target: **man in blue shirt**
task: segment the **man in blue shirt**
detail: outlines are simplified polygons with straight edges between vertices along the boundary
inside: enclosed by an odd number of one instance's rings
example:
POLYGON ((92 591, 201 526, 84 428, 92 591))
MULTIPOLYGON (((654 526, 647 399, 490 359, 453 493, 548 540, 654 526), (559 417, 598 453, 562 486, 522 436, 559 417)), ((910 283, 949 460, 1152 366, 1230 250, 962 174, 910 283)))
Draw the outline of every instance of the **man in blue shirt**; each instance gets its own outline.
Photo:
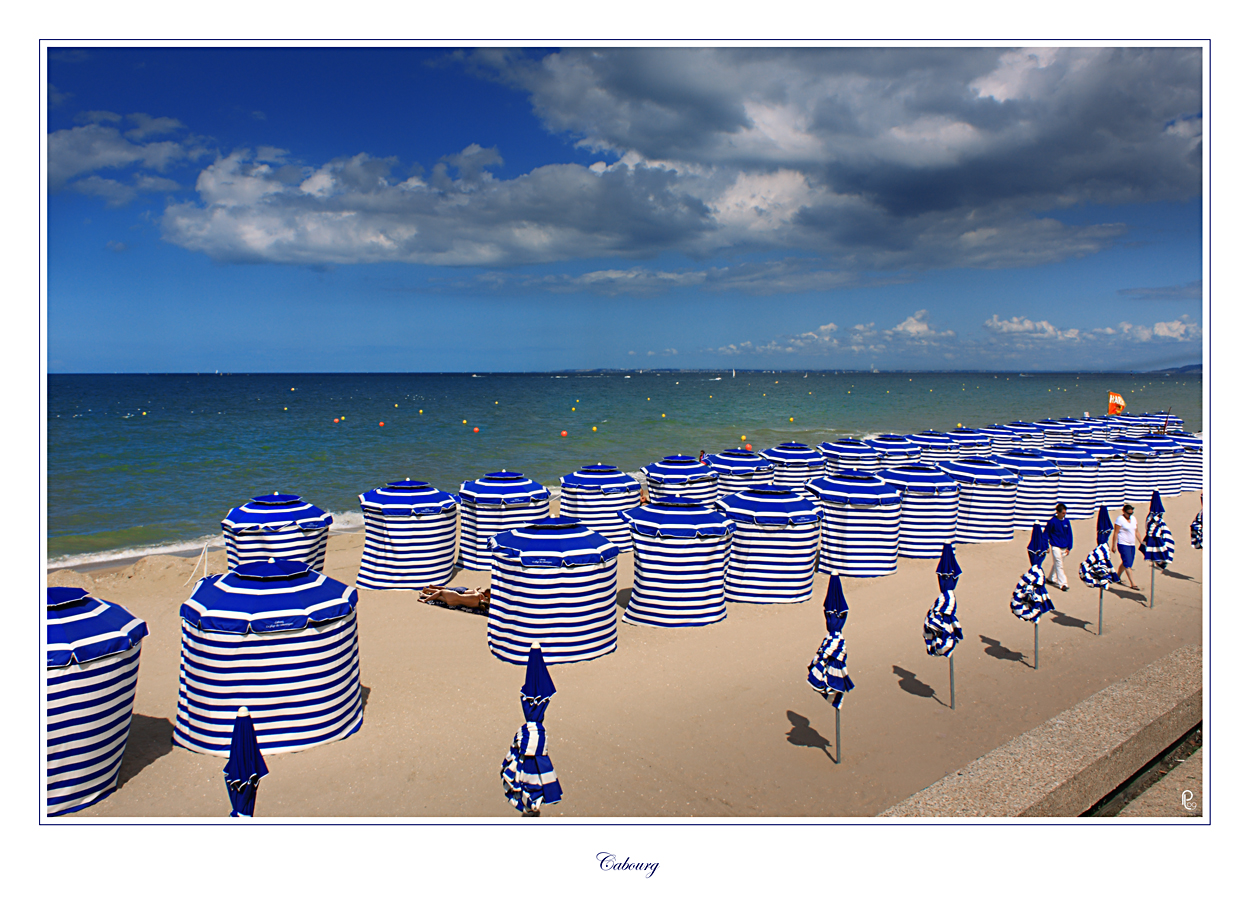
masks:
POLYGON ((1058 585, 1064 593, 1069 589, 1063 566, 1063 558, 1070 553, 1073 545, 1073 536, 1070 521, 1066 516, 1066 506, 1061 503, 1056 506, 1056 513, 1046 524, 1045 531, 1050 544, 1050 550, 1052 557, 1052 567, 1049 580, 1058 585))

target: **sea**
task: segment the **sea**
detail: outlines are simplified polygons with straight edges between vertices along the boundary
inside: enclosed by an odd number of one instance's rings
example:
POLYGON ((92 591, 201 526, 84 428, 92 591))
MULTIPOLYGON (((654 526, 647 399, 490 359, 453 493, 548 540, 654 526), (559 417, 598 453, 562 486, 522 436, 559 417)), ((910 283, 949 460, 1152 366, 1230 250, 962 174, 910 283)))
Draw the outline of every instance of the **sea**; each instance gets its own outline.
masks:
POLYGON ((813 371, 637 371, 629 372, 340 374, 50 374, 47 378, 47 567, 92 567, 151 553, 186 553, 221 540, 220 522, 230 509, 259 494, 292 493, 333 514, 336 530, 363 526, 357 495, 394 480, 413 477, 450 492, 490 471, 514 470, 555 489, 561 477, 589 463, 611 464, 631 473, 672 453, 697 454, 750 444, 757 452, 790 439, 813 445, 832 439, 1105 413, 1109 389, 1125 397, 1128 414, 1171 410, 1190 432, 1202 432, 1202 374, 1014 373, 884 373, 813 371))

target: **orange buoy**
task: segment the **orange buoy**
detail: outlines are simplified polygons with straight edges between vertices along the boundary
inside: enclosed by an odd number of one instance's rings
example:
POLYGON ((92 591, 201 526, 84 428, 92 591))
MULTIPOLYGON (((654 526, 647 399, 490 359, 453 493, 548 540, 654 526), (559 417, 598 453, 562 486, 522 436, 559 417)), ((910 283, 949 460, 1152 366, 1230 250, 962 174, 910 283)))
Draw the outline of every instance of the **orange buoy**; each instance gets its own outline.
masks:
POLYGON ((561 434, 559 434, 563 437, 567 437, 567 431, 561 431, 561 434))
POLYGON ((752 451, 752 446, 748 442, 745 446, 745 450, 748 451, 752 451))
POLYGON ((384 422, 379 422, 379 427, 384 427, 384 422))
POLYGON ((339 423, 339 418, 334 418, 334 423, 339 423))
POLYGON ((479 432, 479 428, 478 427, 474 427, 472 431, 476 433, 479 432))

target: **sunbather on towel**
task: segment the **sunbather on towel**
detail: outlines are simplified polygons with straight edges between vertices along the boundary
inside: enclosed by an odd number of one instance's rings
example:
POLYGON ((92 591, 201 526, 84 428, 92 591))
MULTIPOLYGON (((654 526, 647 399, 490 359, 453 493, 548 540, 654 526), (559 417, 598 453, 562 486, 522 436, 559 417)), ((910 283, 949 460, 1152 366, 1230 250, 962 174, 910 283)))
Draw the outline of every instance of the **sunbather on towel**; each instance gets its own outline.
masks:
POLYGON ((489 607, 490 588, 477 588, 471 591, 466 587, 448 587, 429 585, 421 591, 419 601, 446 608, 464 609, 486 615, 489 607))

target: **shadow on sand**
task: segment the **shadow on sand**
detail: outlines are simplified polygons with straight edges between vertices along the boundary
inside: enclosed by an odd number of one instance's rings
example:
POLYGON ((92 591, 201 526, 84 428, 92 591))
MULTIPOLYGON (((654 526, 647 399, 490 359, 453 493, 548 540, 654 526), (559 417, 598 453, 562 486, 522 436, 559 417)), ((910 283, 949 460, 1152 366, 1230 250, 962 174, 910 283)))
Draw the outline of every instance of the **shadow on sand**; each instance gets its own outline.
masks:
POLYGON ((832 762, 836 762, 833 755, 830 751, 830 742, 811 726, 809 719, 792 711, 787 710, 786 714, 793 727, 787 732, 787 739, 790 744, 797 746, 803 746, 822 750, 832 762))
POLYGON ((893 673, 900 678, 898 683, 899 687, 906 692, 915 696, 937 699, 935 689, 917 678, 916 674, 896 665, 893 668, 893 673))
POLYGON ((172 750, 173 724, 167 719, 133 713, 131 719, 130 729, 118 777, 118 788, 123 786, 148 766, 172 750))
MULTIPOLYGON (((1058 610, 1052 611, 1052 622, 1065 627, 1073 627, 1088 631, 1088 626, 1093 624, 1089 621, 1077 618, 1068 615, 1058 610)), ((1088 633, 1097 633, 1091 631, 1088 633)))
POLYGON ((1000 641, 984 635, 980 635, 980 640, 987 645, 984 652, 991 657, 1004 661, 1010 661, 1019 662, 1025 664, 1023 653, 1014 651, 1002 645, 1000 641))

